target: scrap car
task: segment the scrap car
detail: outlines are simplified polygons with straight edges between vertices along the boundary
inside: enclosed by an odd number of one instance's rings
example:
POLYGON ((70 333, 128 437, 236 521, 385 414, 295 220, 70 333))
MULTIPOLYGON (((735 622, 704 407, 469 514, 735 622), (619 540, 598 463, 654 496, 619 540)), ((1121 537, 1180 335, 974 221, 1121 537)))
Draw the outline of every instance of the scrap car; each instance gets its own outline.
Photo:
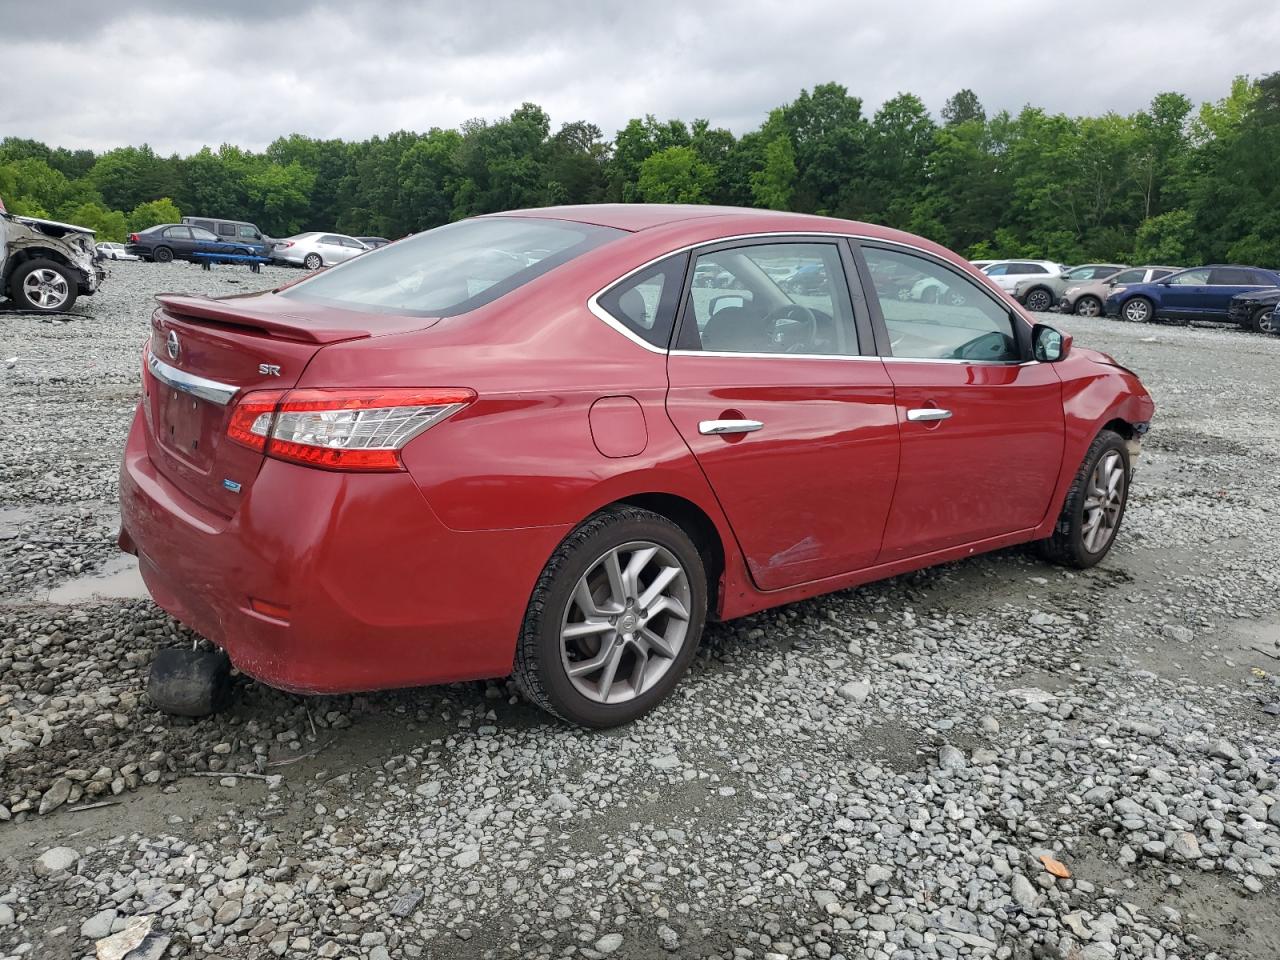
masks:
POLYGON ((94 230, 86 227, 38 218, 8 214, 0 201, 0 295, 5 295, 22 310, 46 313, 69 311, 79 295, 92 295, 105 277, 105 271, 95 260, 94 230))

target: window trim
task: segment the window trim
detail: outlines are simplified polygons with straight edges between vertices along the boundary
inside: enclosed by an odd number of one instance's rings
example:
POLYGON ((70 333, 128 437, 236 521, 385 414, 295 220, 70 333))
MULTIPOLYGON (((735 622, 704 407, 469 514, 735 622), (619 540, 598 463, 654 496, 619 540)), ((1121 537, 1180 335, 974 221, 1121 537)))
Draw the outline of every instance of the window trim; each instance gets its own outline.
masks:
POLYGON ((945 259, 913 245, 875 239, 850 238, 850 244, 853 248, 861 282, 865 290, 875 290, 874 284, 862 248, 901 247, 967 280, 1014 320, 1013 329, 1019 357, 1007 360, 982 360, 958 358, 929 358, 897 357, 893 354, 878 296, 867 300, 871 313, 880 359, 887 363, 957 364, 991 366, 1019 366, 1039 363, 1032 351, 1032 325, 1015 307, 996 297, 945 259))
MULTIPOLYGON (((906 242, 854 233, 828 231, 761 231, 693 242, 669 249, 611 280, 587 299, 586 308, 599 320, 645 350, 656 354, 750 358, 769 358, 816 359, 840 361, 877 361, 901 359, 883 355, 874 322, 868 319, 871 328, 865 336, 859 321, 858 305, 862 305, 869 319, 873 307, 867 296, 860 254, 856 249, 861 242, 900 248, 937 260, 953 270, 958 268, 917 245, 906 242), (857 355, 757 354, 702 351, 680 351, 656 347, 637 337, 598 303, 599 297, 622 281, 666 258, 681 253, 690 253, 689 265, 696 263, 696 251, 725 244, 730 246, 745 240, 775 241, 779 238, 816 238, 821 241, 833 240, 848 250, 848 257, 842 255, 847 284, 854 307, 859 347, 863 352, 857 355), (855 284, 848 271, 851 263, 856 269, 852 277, 859 281, 855 284)), ((1014 316, 1021 320, 1019 340, 1029 342, 1033 324, 1017 310, 1011 308, 1014 316)), ((1011 361, 977 361, 941 359, 934 361, 914 361, 949 363, 992 363, 1007 364, 1011 361)), ((685 281, 686 291, 692 280, 687 266, 685 281)), ((983 289, 1000 306, 1010 306, 983 289)), ((977 287, 981 284, 968 277, 977 287)))
POLYGON ((669 352, 679 324, 679 312, 683 303, 685 289, 692 281, 690 270, 695 258, 691 257, 688 250, 677 250, 654 259, 622 276, 589 298, 588 307, 599 319, 650 351, 665 354, 669 352), (658 346, 645 339, 622 320, 616 317, 598 303, 598 298, 604 297, 637 275, 648 272, 665 261, 677 257, 684 257, 683 271, 679 271, 675 310, 664 346, 658 346))

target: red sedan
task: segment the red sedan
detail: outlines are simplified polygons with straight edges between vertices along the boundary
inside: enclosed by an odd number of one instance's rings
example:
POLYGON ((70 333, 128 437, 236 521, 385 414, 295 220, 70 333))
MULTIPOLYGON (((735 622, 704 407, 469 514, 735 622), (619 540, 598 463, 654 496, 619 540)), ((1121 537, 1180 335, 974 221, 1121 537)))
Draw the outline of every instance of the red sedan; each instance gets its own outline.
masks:
POLYGON ((241 672, 298 693, 357 691, 513 675, 533 702, 580 725, 607 726, 637 718, 669 693, 693 657, 705 624, 1012 544, 1037 540, 1047 558, 1084 568, 1105 557, 1122 522, 1134 456, 1155 408, 1137 376, 1102 353, 1072 347, 1070 337, 1040 324, 958 256, 922 238, 872 225, 787 213, 705 207, 610 205, 522 211, 477 218, 428 231, 269 293, 213 299, 162 295, 143 357, 143 389, 121 471, 122 548, 135 554, 155 602, 224 649, 241 672))

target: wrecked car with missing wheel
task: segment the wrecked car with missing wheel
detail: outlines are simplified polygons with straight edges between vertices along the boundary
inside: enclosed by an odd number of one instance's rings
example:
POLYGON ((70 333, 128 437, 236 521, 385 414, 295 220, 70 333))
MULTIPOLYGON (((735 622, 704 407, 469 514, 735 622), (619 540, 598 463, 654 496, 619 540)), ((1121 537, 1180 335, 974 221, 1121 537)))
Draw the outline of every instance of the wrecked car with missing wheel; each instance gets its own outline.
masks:
POLYGON ((7 296, 19 309, 47 313, 68 311, 79 295, 92 295, 105 277, 105 271, 95 260, 95 231, 86 227, 37 218, 9 214, 0 200, 0 296, 7 296))

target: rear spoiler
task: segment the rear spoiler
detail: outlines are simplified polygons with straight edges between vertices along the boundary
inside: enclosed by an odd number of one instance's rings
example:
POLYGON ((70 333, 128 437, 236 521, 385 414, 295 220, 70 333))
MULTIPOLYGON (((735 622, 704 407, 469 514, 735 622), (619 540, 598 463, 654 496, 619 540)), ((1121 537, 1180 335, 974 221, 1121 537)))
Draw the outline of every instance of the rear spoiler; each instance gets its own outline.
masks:
POLYGON ((164 310, 176 318, 192 319, 247 329, 278 338, 321 345, 347 340, 360 339, 377 334, 404 332, 432 325, 439 318, 407 317, 379 314, 373 318, 351 311, 307 305, 309 316, 301 316, 291 312, 298 305, 290 300, 268 294, 222 300, 173 294, 159 294, 156 298, 164 310))

